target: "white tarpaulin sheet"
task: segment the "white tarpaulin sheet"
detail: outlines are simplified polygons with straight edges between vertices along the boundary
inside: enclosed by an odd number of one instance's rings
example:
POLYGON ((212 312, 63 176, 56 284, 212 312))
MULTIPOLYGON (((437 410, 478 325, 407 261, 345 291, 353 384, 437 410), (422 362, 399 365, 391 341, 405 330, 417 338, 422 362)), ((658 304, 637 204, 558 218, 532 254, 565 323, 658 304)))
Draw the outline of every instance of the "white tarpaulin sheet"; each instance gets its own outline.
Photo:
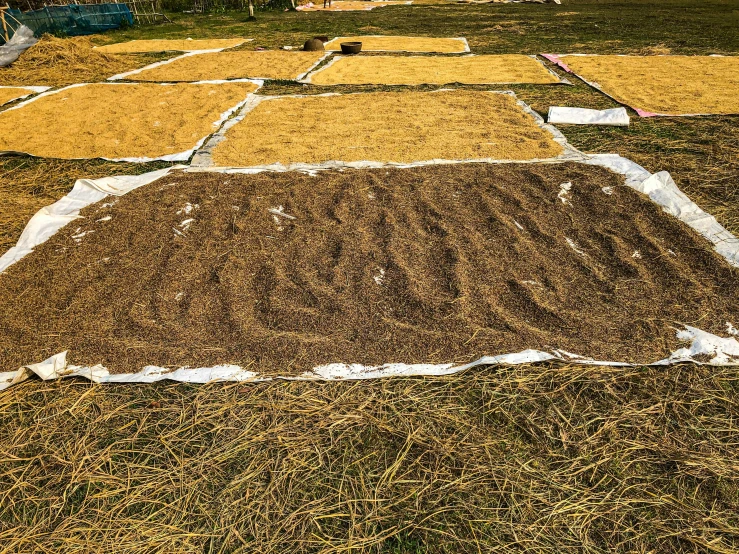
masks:
POLYGON ((10 99, 3 103, 3 105, 8 103, 14 101, 25 98, 34 94, 44 92, 50 89, 52 87, 44 86, 0 86, 0 89, 15 89, 19 91, 27 91, 26 93, 22 93, 15 97, 10 99))
MULTIPOLYGON (((124 80, 134 75, 162 66, 167 65, 184 58, 215 52, 216 51, 192 51, 167 60, 156 62, 141 68, 115 75, 106 79, 109 81, 115 81, 124 80)), ((325 60, 327 56, 331 55, 331 52, 326 52, 320 59, 313 64, 304 72, 297 76, 295 80, 299 81, 305 78, 308 74, 325 60)), ((254 76, 248 76, 251 81, 259 81, 270 80, 270 77, 254 76)), ((233 80, 229 81, 217 81, 220 82, 235 82, 233 80)))
MULTIPOLYGON (((382 167, 412 167, 422 165, 481 162, 488 163, 507 163, 512 160, 498 160, 490 158, 481 158, 461 160, 444 159, 424 160, 412 163, 376 162, 372 160, 348 162, 333 160, 318 164, 291 163, 286 165, 281 163, 243 167, 217 167, 212 160, 212 151, 220 143, 226 139, 226 133, 235 125, 239 123, 261 102, 286 98, 304 98, 308 95, 260 96, 255 95, 246 101, 236 116, 228 120, 193 156, 191 167, 235 173, 257 173, 263 171, 310 171, 314 168, 323 169, 357 168, 364 169, 382 167)), ((554 141, 563 146, 563 153, 556 158, 523 160, 518 160, 519 163, 536 163, 568 160, 579 161, 588 157, 570 145, 564 135, 552 125, 546 124, 541 116, 520 99, 516 101, 524 112, 532 116, 538 126, 550 133, 554 141)), ((503 94, 515 97, 515 93, 511 91, 486 91, 492 94, 503 94)), ((341 93, 324 93, 313 97, 322 97, 337 96, 341 93)), ((431 92, 440 92, 454 90, 449 88, 441 88, 431 92)), ((359 95, 363 93, 349 93, 359 95)))
MULTIPOLYGON (((565 71, 574 75, 590 86, 597 90, 614 101, 620 104, 629 105, 625 102, 619 100, 607 92, 603 90, 601 86, 596 82, 585 78, 581 75, 572 70, 562 58, 569 56, 577 57, 596 56, 598 54, 582 54, 578 53, 570 54, 543 54, 541 56, 550 61, 565 71)), ((630 106, 640 117, 654 117, 658 116, 673 117, 688 117, 708 115, 717 115, 708 113, 691 113, 671 114, 657 113, 642 109, 637 106, 630 106)), ((711 56, 721 57, 715 54, 711 56)), ((628 56, 626 55, 618 55, 621 56, 628 56)))
POLYGON ((625 108, 624 107, 604 110, 597 110, 584 108, 552 106, 549 109, 547 120, 549 124, 568 124, 591 125, 618 126, 628 126, 631 121, 625 108))
MULTIPOLYGON (((105 367, 98 365, 92 367, 69 364, 66 358, 67 352, 62 352, 39 363, 32 363, 14 371, 0 372, 0 390, 36 374, 44 380, 77 375, 101 383, 153 382, 164 380, 198 383, 217 381, 259 382, 278 379, 291 380, 324 380, 363 379, 418 375, 437 376, 453 374, 476 366, 507 365, 551 361, 595 365, 631 366, 621 361, 596 360, 560 350, 544 351, 530 350, 483 357, 466 365, 420 363, 414 364, 390 363, 367 365, 352 363, 334 363, 318 366, 298 377, 266 377, 232 364, 201 368, 184 367, 174 370, 149 365, 137 373, 112 375, 105 367)), ((626 185, 646 195, 668 213, 684 222, 714 244, 716 251, 735 267, 739 267, 739 240, 730 233, 680 191, 667 172, 652 174, 634 162, 614 154, 587 155, 580 153, 580 160, 564 159, 550 160, 546 163, 573 161, 604 167, 624 176, 626 185)), ((79 210, 112 194, 119 196, 162 177, 175 168, 171 168, 133 177, 125 176, 94 180, 79 180, 69 195, 33 217, 15 248, 0 258, 0 272, 32 251, 33 247, 45 241, 68 222, 79 217, 79 210)), ((690 344, 677 350, 663 359, 654 361, 652 365, 663 365, 683 362, 704 363, 719 365, 739 365, 739 322, 726 322, 727 337, 720 337, 691 326, 676 326, 677 337, 690 344)), ((436 160, 411 164, 383 164, 367 161, 366 167, 406 167, 444 163, 436 160)), ((310 173, 337 168, 336 163, 315 165, 303 164, 298 170, 310 173)), ((275 168, 249 168, 248 173, 271 171, 275 168)), ((210 171, 234 172, 234 169, 217 170, 211 167, 210 171)))

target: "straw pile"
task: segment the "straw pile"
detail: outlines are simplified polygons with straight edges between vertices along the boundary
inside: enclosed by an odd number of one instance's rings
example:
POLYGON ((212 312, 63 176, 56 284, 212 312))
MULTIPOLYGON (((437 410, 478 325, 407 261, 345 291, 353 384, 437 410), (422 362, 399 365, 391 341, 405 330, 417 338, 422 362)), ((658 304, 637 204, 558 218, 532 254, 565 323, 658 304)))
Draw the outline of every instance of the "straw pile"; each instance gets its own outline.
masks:
POLYGON ((297 78, 320 60, 325 52, 249 51, 236 51, 200 54, 178 58, 171 62, 127 77, 128 80, 155 82, 191 82, 205 80, 219 80, 241 78, 258 78, 284 80, 293 80, 297 78))
POLYGON ((311 176, 293 172, 251 175, 176 174, 115 200, 86 208, 78 219, 0 277, 0 370, 11 370, 68 349, 70 362, 82 365, 102 364, 114 373, 138 372, 148 364, 168 368, 237 364, 262 374, 298 375, 326 363, 466 363, 482 356, 536 349, 559 349, 598 359, 641 363, 659 360, 684 344, 676 336, 675 325, 692 324, 723 336, 727 321, 739 326, 739 286, 732 268, 699 235, 623 184, 623 178, 599 167, 571 164, 471 164, 321 173, 311 176))
POLYGON ((405 57, 387 56, 341 57, 309 77, 311 83, 319 85, 354 84, 375 84, 400 85, 463 83, 468 84, 504 84, 521 83, 544 84, 558 83, 559 79, 533 58, 522 55, 481 55, 480 56, 448 57, 412 56, 405 57))
POLYGON ((0 84, 9 85, 35 85, 62 86, 82 82, 101 81, 115 74, 135 69, 150 63, 153 59, 136 56, 116 56, 94 51, 89 37, 58 38, 45 34, 38 43, 22 54, 18 60, 9 66, 0 68, 0 84))
POLYGON ((232 48, 241 45, 249 39, 237 38, 232 39, 169 39, 135 40, 95 47, 95 51, 111 54, 120 54, 154 52, 161 52, 180 51, 184 52, 202 50, 221 49, 232 48))
POLYGON ((241 121, 227 131, 225 140, 216 146, 213 152, 213 162, 220 166, 248 166, 278 163, 319 163, 332 160, 357 161, 409 162, 436 159, 475 159, 488 158, 518 160, 552 158, 562 153, 562 147, 554 141, 549 133, 538 126, 533 117, 523 111, 512 96, 487 92, 458 90, 422 93, 389 92, 309 97, 283 97, 262 101, 241 121), (296 141, 294 137, 314 137, 315 141, 296 141))
POLYGON ((21 108, 0 112, 0 124, 4 130, 0 138, 0 150, 22 152, 36 156, 62 158, 153 158, 186 151, 215 130, 214 124, 223 113, 237 105, 256 89, 256 84, 243 83, 161 85, 157 84, 90 84, 66 89, 37 99, 21 108))
POLYGON ((624 104, 649 112, 672 115, 691 114, 739 114, 739 57, 687 56, 570 56, 560 57, 574 72, 591 82, 595 82, 605 92, 624 104))
POLYGON ((525 549, 529 554, 735 552, 739 546, 737 443, 739 439, 739 371, 735 368, 699 366, 612 368, 538 364, 485 369, 440 379, 413 378, 334 383, 283 382, 259 385, 92 385, 79 379, 50 384, 32 380, 0 394, 0 451, 7 453, 0 474, 2 539, 8 552, 131 554, 214 552, 279 554, 340 553, 517 553, 525 549))
POLYGON ((341 51, 341 42, 348 42, 357 41, 362 42, 362 51, 396 51, 442 53, 458 53, 465 52, 465 42, 458 38, 442 38, 395 36, 353 36, 349 37, 338 37, 325 44, 326 51, 341 51))

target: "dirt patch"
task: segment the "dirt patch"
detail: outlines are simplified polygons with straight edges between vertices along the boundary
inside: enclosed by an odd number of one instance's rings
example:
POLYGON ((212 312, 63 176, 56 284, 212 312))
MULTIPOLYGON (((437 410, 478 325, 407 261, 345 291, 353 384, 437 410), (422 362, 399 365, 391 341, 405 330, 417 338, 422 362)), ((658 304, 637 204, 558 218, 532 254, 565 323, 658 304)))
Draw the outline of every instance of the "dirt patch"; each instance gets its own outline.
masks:
POLYGON ((362 42, 362 51, 395 51, 418 52, 451 53, 458 53, 465 52, 465 42, 458 38, 442 38, 395 36, 353 36, 349 37, 338 37, 325 44, 326 50, 341 51, 340 44, 344 42, 358 41, 362 42))
POLYGON ((303 5, 299 7, 299 11, 326 11, 331 12, 354 11, 370 11, 376 8, 393 5, 406 5, 407 1, 379 1, 375 0, 369 1, 365 0, 353 1, 346 1, 338 0, 332 2, 331 6, 323 7, 323 2, 319 0, 312 6, 303 5))
POLYGON ((0 85, 34 85, 63 86, 82 82, 101 81, 115 74, 139 68, 159 59, 148 56, 117 56, 94 51, 89 37, 58 38, 45 34, 38 43, 22 54, 18 60, 9 66, 0 68, 0 85))
POLYGON ((388 56, 343 57, 310 76, 311 83, 319 85, 352 84, 376 84, 399 85, 463 83, 468 84, 505 84, 518 83, 549 84, 558 83, 559 79, 533 58, 523 55, 481 55, 468 57, 388 56))
POLYGON ((201 54, 184 57, 167 64, 156 67, 128 77, 126 79, 140 81, 171 82, 234 79, 239 78, 255 78, 293 80, 310 69, 325 53, 321 52, 254 51, 253 51, 236 51, 201 54))
POLYGON ((216 130, 213 124, 228 110, 244 100, 257 87, 252 83, 160 85, 156 84, 92 84, 70 88, 39 98, 20 108, 0 113, 0 124, 5 131, 0 136, 0 151, 22 152, 37 156, 68 159, 102 157, 112 159, 143 157, 151 158, 183 152, 194 147, 196 143, 216 130))
POLYGON ((436 159, 477 159, 488 158, 517 160, 555 157, 564 151, 548 132, 538 126, 531 115, 524 112, 511 95, 486 92, 457 90, 425 93, 412 92, 406 93, 387 92, 344 95, 278 98, 262 101, 244 119, 226 132, 225 140, 216 146, 213 152, 213 161, 216 165, 234 167, 296 162, 319 163, 332 160, 359 161, 409 162, 436 159), (313 137, 306 141, 296 141, 294 137, 313 137))
POLYGON ((0 87, 0 106, 1 106, 13 100, 15 100, 30 94, 34 94, 34 90, 18 87, 0 87))
POLYGON ((739 114, 739 57, 681 56, 626 56, 604 55, 600 56, 562 56, 562 60, 576 73, 591 82, 596 82, 604 92, 612 96, 617 100, 634 108, 656 113, 676 115, 687 114, 739 114))
POLYGON ((135 40, 95 47, 95 51, 112 54, 121 54, 151 52, 159 52, 180 51, 185 52, 201 50, 220 49, 232 48, 241 45, 249 39, 236 38, 234 39, 167 39, 135 40))
POLYGON ((572 164, 474 164, 322 173, 312 176, 294 173, 246 175, 176 174, 110 202, 86 208, 80 221, 71 224, 0 277, 0 328, 0 366, 6 371, 68 349, 73 364, 103 364, 114 372, 134 372, 149 364, 166 367, 233 364, 264 373, 297 374, 323 363, 468 362, 480 356, 531 349, 560 349, 601 359, 641 362, 655 361, 679 346, 674 326, 688 323, 722 335, 728 322, 739 323, 739 287, 734 270, 695 233, 623 184, 623 178, 599 167, 572 164))

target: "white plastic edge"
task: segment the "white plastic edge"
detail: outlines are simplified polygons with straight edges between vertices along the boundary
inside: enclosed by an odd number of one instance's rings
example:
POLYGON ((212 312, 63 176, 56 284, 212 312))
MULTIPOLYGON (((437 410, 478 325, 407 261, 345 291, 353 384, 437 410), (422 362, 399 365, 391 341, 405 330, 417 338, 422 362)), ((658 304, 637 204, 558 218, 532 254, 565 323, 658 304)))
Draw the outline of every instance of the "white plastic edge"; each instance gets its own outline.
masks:
MULTIPOLYGON (((145 71, 169 64, 181 59, 192 56, 211 53, 215 52, 219 52, 224 49, 211 51, 192 51, 170 59, 153 63, 144 67, 109 77, 107 81, 117 81, 126 79, 131 76, 141 73, 145 71)), ((318 61, 313 64, 304 72, 296 76, 294 80, 299 80, 303 78, 327 57, 333 52, 326 52, 318 61)), ((236 82, 244 80, 258 81, 275 80, 268 77, 249 77, 249 78, 226 80, 218 80, 218 82, 236 82)), ((149 83, 157 81, 143 81, 149 83)), ((190 81, 181 81, 181 83, 186 83, 190 81)))
MULTIPOLYGON (((93 83, 109 86, 135 86, 143 84, 150 84, 164 86, 191 85, 216 84, 247 82, 257 85, 257 90, 247 93, 246 98, 220 114, 218 119, 211 125, 216 133, 223 123, 228 120, 231 115, 242 107, 263 85, 263 81, 254 79, 238 79, 236 80, 222 80, 202 81, 186 83, 121 83, 117 82, 99 83, 93 83)), ((110 158, 99 157, 109 161, 142 163, 156 161, 180 162, 188 160, 197 150, 203 146, 212 133, 200 138, 193 147, 185 151, 151 158, 143 157, 110 158)), ((20 108, 43 97, 60 93, 68 89, 85 86, 91 83, 78 83, 56 90, 45 92, 5 110, 6 112, 20 108)), ((34 157, 43 157, 24 152, 0 151, 0 155, 9 154, 22 154, 34 157)), ((70 158, 74 159, 90 159, 88 158, 70 158)))
MULTIPOLYGON (((670 114, 654 112, 650 112, 641 108, 619 100, 610 94, 604 91, 599 83, 587 79, 570 68, 569 72, 577 77, 582 81, 617 103, 631 108, 644 118, 647 113, 646 117, 654 116, 665 117, 689 117, 719 115, 730 115, 732 114, 699 113, 690 113, 670 114)), ((566 64, 562 58, 567 56, 580 57, 588 57, 601 56, 601 54, 593 54, 571 53, 569 54, 555 54, 559 61, 566 64)), ((614 54, 615 56, 624 57, 630 57, 633 55, 625 54, 614 54)), ((707 57, 725 57, 722 55, 712 54, 707 57)), ((659 55, 656 57, 668 57, 671 55, 659 55)), ((551 63, 557 63, 549 59, 551 63)))
MULTIPOLYGON (((207 49, 177 50, 152 50, 132 51, 118 54, 136 54, 159 53, 179 52, 192 53, 208 53, 219 52, 233 48, 236 48, 241 45, 254 40, 253 38, 245 38, 233 45, 221 48, 207 49)), ((127 44, 134 41, 132 40, 119 43, 112 43, 108 45, 94 46, 93 50, 99 49, 103 46, 108 46, 114 44, 127 44)), ((210 40, 208 39, 184 39, 187 40, 210 40)))
MULTIPOLYGON (((365 50, 368 52, 406 52, 420 54, 426 53, 441 54, 451 54, 470 53, 470 48, 467 39, 463 37, 422 37, 404 36, 382 35, 356 35, 357 37, 378 38, 437 38, 460 41, 463 45, 463 49, 458 52, 438 52, 426 51, 400 50, 365 50)), ((333 43, 340 44, 340 41, 353 37, 345 37, 335 37, 325 44, 326 51, 336 52, 340 52, 341 50, 340 46, 331 48, 329 46, 333 43)))
POLYGON ((739 342, 733 337, 723 338, 689 326, 677 331, 677 338, 691 342, 689 346, 674 351, 668 357, 649 364, 636 364, 596 360, 560 350, 549 352, 529 349, 519 352, 482 357, 470 363, 462 365, 446 364, 418 364, 390 363, 372 366, 348 363, 334 363, 318 366, 298 376, 263 376, 234 365, 223 365, 199 368, 183 367, 173 370, 155 366, 146 366, 138 373, 112 374, 103 366, 77 366, 66 362, 67 350, 36 364, 30 364, 12 372, 0 372, 0 390, 25 380, 34 374, 47 381, 67 377, 82 377, 97 383, 151 383, 166 380, 199 384, 228 381, 257 383, 277 380, 294 381, 329 381, 375 379, 393 377, 428 376, 447 376, 480 366, 514 365, 555 361, 574 364, 599 366, 636 367, 645 365, 660 366, 689 362, 701 365, 739 366, 739 342), (699 359, 711 355, 710 361, 706 363, 699 359))
POLYGON ((549 110, 547 119, 548 123, 555 124, 603 125, 606 126, 629 126, 630 120, 627 111, 623 107, 604 110, 597 110, 584 108, 551 106, 549 110))
MULTIPOLYGON (((298 79, 299 82, 306 84, 312 84, 312 77, 326 70, 335 63, 346 56, 335 55, 328 63, 316 71, 310 70, 298 79)), ((572 84, 568 80, 561 77, 554 72, 535 55, 529 56, 551 75, 557 79, 557 83, 551 84, 572 84)), ((404 83, 400 85, 396 85, 384 83, 393 86, 411 86, 427 84, 434 85, 444 85, 448 83, 419 82, 411 84, 404 83)), ((521 84, 529 84, 525 82, 508 83, 494 82, 488 83, 461 83, 464 84, 500 85, 521 84)), ((326 85, 320 84, 316 86, 356 85, 371 85, 380 83, 337 83, 326 85)), ((470 54, 467 56, 454 56, 463 58, 479 56, 475 54, 470 54)), ((428 56, 415 56, 420 58, 424 58, 428 56)), ((496 54, 487 54, 491 56, 496 54)))
POLYGON ((30 91, 28 93, 19 95, 4 102, 0 105, 4 105, 12 102, 26 98, 34 94, 44 92, 52 88, 48 86, 24 86, 0 86, 0 89, 17 89, 30 91))
MULTIPOLYGON (((230 173, 258 173, 262 171, 311 171, 324 169, 392 167, 414 167, 425 165, 478 162, 495 163, 537 163, 567 160, 583 160, 587 156, 571 146, 564 135, 555 127, 547 124, 539 114, 518 98, 513 91, 483 91, 492 94, 503 94, 513 96, 523 111, 533 117, 536 125, 549 132, 554 140, 563 147, 563 153, 555 158, 520 160, 500 160, 489 158, 458 160, 438 159, 407 163, 363 161, 345 162, 337 160, 331 160, 318 164, 293 163, 285 165, 280 163, 242 167, 223 167, 215 166, 212 161, 212 150, 220 143, 226 139, 225 135, 232 127, 240 122, 259 104, 266 101, 277 101, 288 98, 325 97, 345 95, 361 95, 361 92, 345 94, 330 92, 314 95, 254 96, 245 103, 237 115, 226 122, 195 154, 191 162, 191 169, 215 171, 230 173)), ((454 90, 449 88, 441 88, 428 93, 433 93, 454 90)))
POLYGON ((181 169, 186 166, 175 166, 135 176, 116 176, 97 179, 80 179, 76 181, 71 191, 57 202, 41 209, 29 221, 16 244, 0 257, 0 273, 4 272, 7 268, 32 252, 35 247, 45 242, 62 228, 70 222, 80 217, 79 212, 84 208, 102 200, 110 195, 121 196, 135 189, 150 183, 166 175, 174 169, 181 169))

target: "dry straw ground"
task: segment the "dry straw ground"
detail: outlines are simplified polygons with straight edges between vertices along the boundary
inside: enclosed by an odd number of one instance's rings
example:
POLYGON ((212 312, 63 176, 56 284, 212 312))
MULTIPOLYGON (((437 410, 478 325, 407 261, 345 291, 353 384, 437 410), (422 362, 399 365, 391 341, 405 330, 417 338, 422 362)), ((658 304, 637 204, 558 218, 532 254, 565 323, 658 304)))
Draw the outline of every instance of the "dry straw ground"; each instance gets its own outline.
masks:
POLYGON ((0 125, 5 131, 0 137, 0 150, 22 152, 36 156, 67 159, 80 158, 152 158, 179 153, 193 148, 199 141, 215 131, 214 125, 224 112, 235 107, 258 87, 249 81, 220 84, 91 84, 66 89, 37 99, 21 108, 0 112, 0 125), (29 129, 44 129, 44 132, 28 133, 29 129))
POLYGON ((98 52, 92 49, 93 45, 89 37, 77 37, 65 39, 44 35, 39 42, 28 50, 15 62, 9 66, 0 68, 0 85, 35 85, 62 86, 76 83, 101 81, 113 75, 142 67, 160 58, 147 55, 117 56, 98 52))
POLYGON ((552 139, 552 135, 538 126, 532 116, 524 112, 511 95, 476 91, 458 90, 420 93, 412 92, 384 92, 361 94, 277 98, 262 101, 241 121, 227 131, 224 140, 213 150, 213 161, 217 166, 233 167, 295 162, 318 163, 331 160, 356 161, 408 162, 437 159, 471 159, 490 158, 516 160, 552 158, 562 153, 562 147, 552 139), (314 137, 308 141, 295 141, 296 137, 314 137))
POLYGON ((200 50, 221 49, 236 47, 244 43, 248 39, 238 38, 232 39, 206 39, 190 40, 188 39, 138 40, 116 43, 95 47, 96 51, 111 54, 146 53, 147 52, 169 52, 180 51, 184 52, 200 50))
POLYGON ((341 51, 341 42, 361 41, 363 51, 394 51, 440 53, 460 53, 465 51, 465 42, 458 38, 440 38, 400 36, 361 36, 345 36, 336 38, 325 44, 326 50, 341 51))
MULTIPOLYGON (((739 548, 739 468, 737 464, 739 375, 736 369, 687 366, 625 369, 538 365, 480 370, 445 379, 409 379, 354 383, 278 383, 256 386, 211 385, 97 386, 82 382, 28 382, 0 394, 0 549, 6 552, 184 553, 199 552, 379 552, 391 554, 432 552, 635 553, 735 553, 739 548)), ((243 12, 197 16, 170 13, 171 25, 142 26, 115 33, 116 39, 252 36, 264 47, 296 46, 317 33, 335 36, 363 33, 406 35, 465 36, 478 53, 564 52, 623 53, 735 54, 739 49, 736 0, 620 0, 569 0, 560 6, 530 4, 394 6, 368 12, 332 13, 258 12, 258 23, 244 23, 243 12)), ((562 127, 569 140, 586 151, 621 153, 653 171, 669 170, 682 190, 739 235, 739 127, 736 116, 633 119, 629 128, 562 127)), ((0 239, 7 245, 20 231, 8 198, 22 196, 43 204, 67 192, 75 177, 137 172, 142 166, 19 158, 0 160, 0 239)), ((550 105, 572 105, 602 109, 617 105, 575 79, 572 87, 513 86, 518 96, 544 115, 550 105)), ((308 88, 272 83, 268 93, 305 92, 308 88)))
POLYGON ((140 81, 173 82, 248 78, 256 78, 286 80, 295 80, 320 60, 325 52, 249 51, 235 51, 200 54, 184 57, 163 65, 149 69, 128 77, 126 79, 140 81))
POLYGON ((310 75, 310 82, 317 85, 356 84, 402 85, 463 83, 468 84, 502 84, 519 83, 548 84, 559 83, 559 78, 552 74, 538 61, 530 57, 522 55, 481 55, 460 57, 404 56, 376 56, 342 57, 329 65, 310 75))
POLYGON ((0 538, 5 552, 188 553, 192 552, 329 553, 519 552, 552 553, 658 552, 733 553, 739 549, 738 443, 739 377, 735 369, 692 366, 632 369, 531 365, 509 368, 493 368, 437 379, 408 378, 327 384, 284 382, 261 385, 92 385, 79 382, 24 383, 1 394, 0 538))
POLYGON ((602 56, 563 56, 562 60, 576 73, 588 81, 597 83, 603 91, 633 108, 661 114, 739 114, 739 56, 719 57, 697 56, 602 56))

